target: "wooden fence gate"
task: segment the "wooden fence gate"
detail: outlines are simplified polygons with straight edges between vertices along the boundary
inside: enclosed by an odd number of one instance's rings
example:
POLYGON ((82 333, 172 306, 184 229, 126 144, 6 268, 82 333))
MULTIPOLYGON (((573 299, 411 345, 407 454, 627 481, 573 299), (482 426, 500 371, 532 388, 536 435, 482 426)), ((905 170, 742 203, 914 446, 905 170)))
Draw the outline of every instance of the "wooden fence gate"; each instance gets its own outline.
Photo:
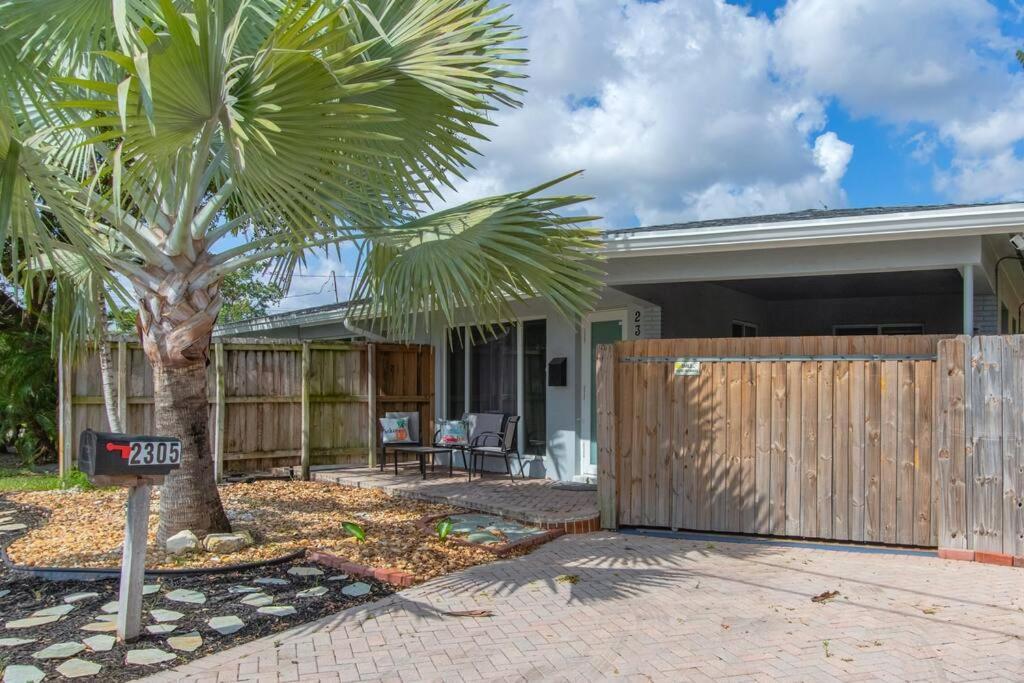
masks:
MULTIPOLYGON (((208 368, 211 445, 218 473, 248 472, 278 467, 323 464, 365 464, 376 456, 377 416, 389 411, 420 411, 421 425, 433 423, 434 368, 432 347, 424 345, 231 339, 214 343, 208 368)), ((97 356, 89 357, 75 369, 61 366, 59 410, 61 465, 64 469, 75 463, 78 433, 87 428, 108 431, 97 356)), ((128 433, 154 433, 152 369, 138 342, 123 340, 115 342, 114 366, 122 421, 128 433)))
POLYGON ((632 525, 928 546, 937 544, 936 514, 940 492, 934 439, 938 376, 938 336, 637 340, 598 349, 599 494, 604 526, 632 525))

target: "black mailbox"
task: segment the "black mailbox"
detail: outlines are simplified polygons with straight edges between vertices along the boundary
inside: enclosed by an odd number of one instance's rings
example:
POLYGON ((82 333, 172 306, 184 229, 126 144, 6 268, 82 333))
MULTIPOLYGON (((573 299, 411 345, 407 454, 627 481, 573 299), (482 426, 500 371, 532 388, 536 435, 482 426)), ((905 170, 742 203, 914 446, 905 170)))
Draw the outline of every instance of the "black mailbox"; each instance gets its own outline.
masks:
POLYGON ((557 357, 548 362, 548 386, 555 387, 563 387, 567 385, 567 359, 564 357, 557 357))
POLYGON ((141 479, 149 483, 161 483, 164 475, 180 467, 182 452, 181 442, 177 438, 149 436, 137 436, 115 433, 101 433, 88 429, 81 433, 79 453, 79 469, 87 475, 92 482, 101 485, 137 485, 141 479))

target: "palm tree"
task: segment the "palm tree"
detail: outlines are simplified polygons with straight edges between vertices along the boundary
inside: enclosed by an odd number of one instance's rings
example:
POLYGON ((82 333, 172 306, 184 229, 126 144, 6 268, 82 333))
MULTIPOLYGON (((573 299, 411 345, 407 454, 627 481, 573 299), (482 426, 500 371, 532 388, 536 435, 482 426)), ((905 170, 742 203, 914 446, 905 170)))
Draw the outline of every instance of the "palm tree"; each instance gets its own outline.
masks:
MULTIPOLYGON (((153 368, 156 430, 183 439, 182 468, 166 479, 161 498, 159 540, 186 528, 200 533, 229 528, 213 479, 208 430, 206 363, 225 274, 255 263, 266 263, 275 280, 284 284, 307 250, 354 242, 361 250, 359 298, 367 302, 361 314, 397 338, 409 338, 418 323, 439 316, 450 323, 459 309, 470 309, 480 320, 511 319, 510 302, 543 295, 566 316, 576 318, 591 305, 597 285, 596 233, 579 226, 590 218, 554 213, 586 198, 540 196, 552 183, 430 214, 431 207, 462 173, 496 106, 515 106, 524 58, 514 43, 520 38, 504 7, 476 0, 0 0, 0 241, 11 240, 24 263, 68 261, 129 284, 144 350, 153 368), (53 240, 43 226, 60 224, 62 239, 53 240)), ((78 336, 65 330, 64 343, 73 344, 78 336)))

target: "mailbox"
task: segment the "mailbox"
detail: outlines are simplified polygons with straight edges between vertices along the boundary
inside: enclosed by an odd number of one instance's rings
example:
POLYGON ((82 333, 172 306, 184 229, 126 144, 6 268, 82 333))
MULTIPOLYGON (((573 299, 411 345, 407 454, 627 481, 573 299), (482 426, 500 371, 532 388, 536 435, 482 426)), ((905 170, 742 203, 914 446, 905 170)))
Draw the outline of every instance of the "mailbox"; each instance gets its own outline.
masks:
POLYGON ((166 474, 180 467, 182 452, 181 441, 175 438, 151 436, 134 436, 116 433, 101 433, 88 429, 81 433, 79 453, 79 468, 93 483, 103 486, 115 485, 134 486, 141 484, 160 484, 166 474))

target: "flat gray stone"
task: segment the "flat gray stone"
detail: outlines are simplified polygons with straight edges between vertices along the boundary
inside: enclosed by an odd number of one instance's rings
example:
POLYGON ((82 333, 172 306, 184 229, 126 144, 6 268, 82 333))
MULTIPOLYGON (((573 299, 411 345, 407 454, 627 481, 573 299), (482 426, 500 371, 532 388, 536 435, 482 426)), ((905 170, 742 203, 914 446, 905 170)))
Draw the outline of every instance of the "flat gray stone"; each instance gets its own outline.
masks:
POLYGON ((48 607, 32 612, 32 616, 63 616, 75 608, 75 605, 57 605, 52 607, 48 607))
POLYGON ((250 586, 242 585, 233 585, 228 588, 228 592, 231 594, 242 594, 259 592, 261 590, 259 588, 250 586))
POLYGON ((30 615, 34 617, 55 616, 61 617, 75 609, 75 605, 59 605, 39 610, 30 615))
POLYGON ((81 627, 81 630, 91 632, 106 633, 116 631, 117 625, 115 621, 97 621, 85 625, 81 627))
POLYGON ((501 539, 497 536, 487 531, 478 531, 467 534, 466 540, 471 543, 485 545, 501 543, 501 539))
POLYGON ((94 592, 79 592, 68 595, 63 598, 64 602, 69 604, 79 602, 85 600, 89 600, 93 598, 99 597, 99 594, 94 592))
POLYGON ((146 629, 150 634, 159 635, 170 633, 176 630, 177 626, 174 624, 157 624, 155 625, 147 625, 146 629))
POLYGON ((176 658, 176 655, 156 648, 146 648, 127 651, 126 660, 126 664, 131 665, 150 665, 165 662, 176 658))
POLYGON ((273 602, 273 597, 263 593, 252 593, 244 596, 240 601, 243 604, 256 607, 260 607, 272 604, 273 602))
POLYGON ((8 589, 2 589, 4 590, 0 590, 0 598, 4 597, 9 594, 12 592, 8 589))
POLYGON ((253 583, 263 585, 290 585, 289 581, 284 579, 273 577, 262 577, 254 580, 253 583))
POLYGON ((161 584, 144 584, 143 589, 143 595, 148 595, 159 592, 161 589, 161 584))
POLYGON ((97 635, 86 638, 82 641, 88 649, 94 652, 102 652, 111 650, 116 642, 116 638, 114 636, 104 635, 97 635))
POLYGON ((116 622, 117 618, 117 614, 106 614, 102 615, 95 616, 95 621, 102 622, 116 622))
POLYGON ((106 603, 100 607, 100 611, 107 614, 112 614, 117 612, 119 604, 118 601, 111 601, 106 603))
POLYGON ((6 622, 5 628, 10 629, 30 628, 47 624, 52 623, 60 619, 60 615, 52 615, 48 616, 35 616, 6 622))
POLYGON ((27 525, 22 523, 13 523, 11 524, 6 524, 0 525, 0 531, 4 532, 22 530, 28 527, 27 525))
POLYGON ((221 616, 212 618, 207 622, 210 628, 225 636, 236 632, 244 627, 244 622, 236 616, 221 616))
POLYGON ((298 592, 295 597, 304 598, 314 598, 322 596, 328 593, 328 588, 321 586, 317 586, 298 592))
POLYGON ((33 653, 32 657, 36 659, 64 659, 76 655, 85 649, 84 645, 78 642, 63 642, 53 644, 37 652, 33 653))
POLYGON ((202 592, 186 589, 177 589, 165 594, 165 598, 172 601, 193 604, 202 604, 206 602, 207 598, 202 592))
POLYGON ((176 611, 163 609, 152 609, 149 614, 156 622, 170 622, 180 620, 184 615, 181 613, 176 611))
POLYGON ((318 568, 306 566, 297 566, 289 569, 287 573, 294 576, 305 577, 321 576, 325 573, 318 568))
POLYGON ((0 647, 12 647, 33 642, 35 642, 38 638, 0 638, 0 647))
POLYGON ((340 574, 331 576, 326 579, 328 581, 340 581, 347 580, 350 576, 347 574, 340 574))
POLYGON ((76 658, 65 661, 56 669, 63 677, 71 679, 96 676, 103 667, 99 664, 76 658))
POLYGON ((187 652, 193 652, 203 645, 203 639, 197 630, 183 635, 168 637, 167 644, 174 649, 187 652))
POLYGON ((286 605, 271 605, 267 606, 261 607, 256 611, 261 614, 279 617, 288 616, 296 613, 296 609, 294 607, 286 605))
POLYGON ((4 670, 3 683, 38 683, 43 680, 45 675, 43 671, 34 666, 26 665, 9 665, 4 670))
POLYGON ((346 586, 342 589, 342 593, 351 597, 360 597, 369 593, 371 589, 369 585, 363 582, 357 582, 346 586))

